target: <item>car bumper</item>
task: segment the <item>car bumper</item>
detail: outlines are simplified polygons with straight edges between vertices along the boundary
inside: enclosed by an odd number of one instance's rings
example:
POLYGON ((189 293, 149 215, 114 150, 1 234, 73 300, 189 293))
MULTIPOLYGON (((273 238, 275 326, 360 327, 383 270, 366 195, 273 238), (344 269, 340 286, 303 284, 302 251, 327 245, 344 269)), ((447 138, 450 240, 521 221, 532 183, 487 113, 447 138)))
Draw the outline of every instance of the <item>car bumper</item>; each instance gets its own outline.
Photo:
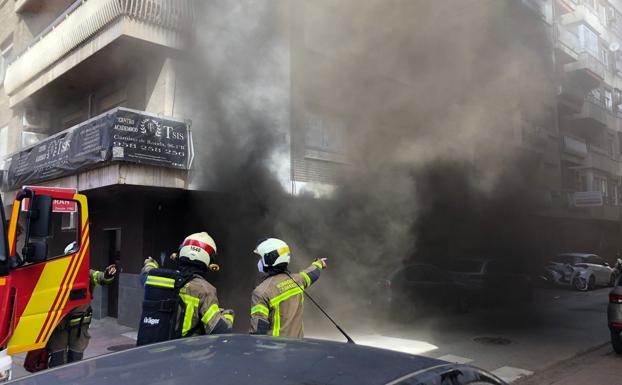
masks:
POLYGON ((0 351, 0 382, 6 382, 11 380, 12 372, 12 360, 11 356, 7 354, 7 350, 2 350, 4 351, 0 351))
POLYGON ((622 329, 622 304, 609 304, 608 309, 608 321, 610 328, 622 329))

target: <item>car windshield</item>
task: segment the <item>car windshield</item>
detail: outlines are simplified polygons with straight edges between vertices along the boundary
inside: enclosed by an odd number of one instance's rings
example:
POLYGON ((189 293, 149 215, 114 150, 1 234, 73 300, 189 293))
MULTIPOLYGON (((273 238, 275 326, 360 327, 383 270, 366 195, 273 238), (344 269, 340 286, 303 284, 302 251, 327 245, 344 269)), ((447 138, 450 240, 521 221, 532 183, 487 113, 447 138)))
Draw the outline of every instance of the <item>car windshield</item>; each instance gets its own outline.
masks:
POLYGON ((464 273, 477 273, 481 272, 482 266, 482 261, 466 259, 462 259, 464 260, 459 260, 455 261, 450 265, 449 270, 450 271, 464 273))

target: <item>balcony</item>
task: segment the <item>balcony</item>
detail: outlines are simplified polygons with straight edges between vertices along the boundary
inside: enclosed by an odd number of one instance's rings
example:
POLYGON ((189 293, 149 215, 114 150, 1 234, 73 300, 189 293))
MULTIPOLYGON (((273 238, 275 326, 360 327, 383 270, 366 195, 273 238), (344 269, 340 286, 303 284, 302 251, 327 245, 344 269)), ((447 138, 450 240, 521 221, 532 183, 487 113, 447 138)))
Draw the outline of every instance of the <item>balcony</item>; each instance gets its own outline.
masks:
POLYGON ((565 153, 582 158, 587 157, 588 153, 587 143, 584 140, 574 137, 567 135, 562 136, 562 148, 565 153))
POLYGON ((597 99, 591 96, 588 96, 579 113, 570 115, 568 120, 573 122, 574 125, 583 127, 587 129, 598 127, 604 127, 608 125, 610 112, 606 108, 603 100, 597 99))
POLYGON ((555 28, 556 38, 555 47, 558 60, 564 64, 575 62, 579 59, 579 52, 582 51, 580 41, 578 36, 559 25, 555 28))
POLYGON ((586 24, 600 35, 603 36, 606 34, 607 30, 603 23, 596 14, 584 5, 577 5, 573 13, 567 13, 560 16, 560 20, 563 25, 573 25, 577 24, 582 23, 586 24))
POLYGON ((587 166, 594 169, 603 171, 609 174, 614 175, 620 175, 620 162, 613 158, 613 156, 610 151, 601 147, 597 146, 593 144, 588 144, 588 151, 589 155, 585 164, 587 166))
POLYGON ((579 87, 585 90, 591 90, 599 86, 605 78, 606 68, 604 64, 588 52, 583 52, 579 54, 579 60, 576 62, 565 64, 564 69, 568 79, 579 87))
POLYGON ((10 106, 15 106, 40 89, 113 43, 127 41, 140 41, 146 48, 149 44, 177 49, 183 48, 184 40, 192 25, 193 15, 193 2, 185 0, 78 0, 29 44, 7 68, 4 86, 10 98, 10 106))
POLYGON ((599 192, 587 191, 562 190, 555 194, 559 199, 556 203, 553 214, 557 216, 581 219, 592 219, 601 220, 618 221, 622 219, 622 206, 613 201, 610 197, 606 196, 599 192))
POLYGON ((15 12, 21 13, 22 12, 38 12, 45 8, 46 12, 55 11, 59 11, 65 9, 75 1, 73 0, 47 0, 43 1, 39 0, 15 0, 15 12))

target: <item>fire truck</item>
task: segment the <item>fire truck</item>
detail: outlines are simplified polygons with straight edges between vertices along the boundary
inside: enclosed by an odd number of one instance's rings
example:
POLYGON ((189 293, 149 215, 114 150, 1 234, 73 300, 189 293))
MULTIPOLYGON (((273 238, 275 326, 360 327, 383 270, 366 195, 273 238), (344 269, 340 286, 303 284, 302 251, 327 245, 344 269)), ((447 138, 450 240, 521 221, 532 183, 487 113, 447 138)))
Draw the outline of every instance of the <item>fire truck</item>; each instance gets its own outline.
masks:
POLYGON ((9 221, 5 219, 4 207, 0 199, 0 285, 0 382, 8 380, 11 375, 11 355, 38 349, 45 347, 52 332, 62 318, 77 306, 89 303, 91 296, 89 285, 89 269, 90 263, 88 210, 86 197, 73 189, 37 187, 25 187, 16 194, 9 221))

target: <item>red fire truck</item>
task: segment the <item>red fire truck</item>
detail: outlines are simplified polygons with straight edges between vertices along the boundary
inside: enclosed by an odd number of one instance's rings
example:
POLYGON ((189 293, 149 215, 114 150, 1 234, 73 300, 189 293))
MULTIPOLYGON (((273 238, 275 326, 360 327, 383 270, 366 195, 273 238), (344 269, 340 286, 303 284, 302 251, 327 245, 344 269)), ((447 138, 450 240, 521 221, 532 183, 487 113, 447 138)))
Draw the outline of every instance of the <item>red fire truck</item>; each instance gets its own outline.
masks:
POLYGON ((10 378, 10 355, 45 347, 50 336, 58 322, 76 306, 86 304, 90 301, 89 282, 89 227, 87 198, 73 189, 35 187, 25 187, 16 194, 9 221, 5 220, 4 207, 0 201, 0 286, 0 381, 10 378))

